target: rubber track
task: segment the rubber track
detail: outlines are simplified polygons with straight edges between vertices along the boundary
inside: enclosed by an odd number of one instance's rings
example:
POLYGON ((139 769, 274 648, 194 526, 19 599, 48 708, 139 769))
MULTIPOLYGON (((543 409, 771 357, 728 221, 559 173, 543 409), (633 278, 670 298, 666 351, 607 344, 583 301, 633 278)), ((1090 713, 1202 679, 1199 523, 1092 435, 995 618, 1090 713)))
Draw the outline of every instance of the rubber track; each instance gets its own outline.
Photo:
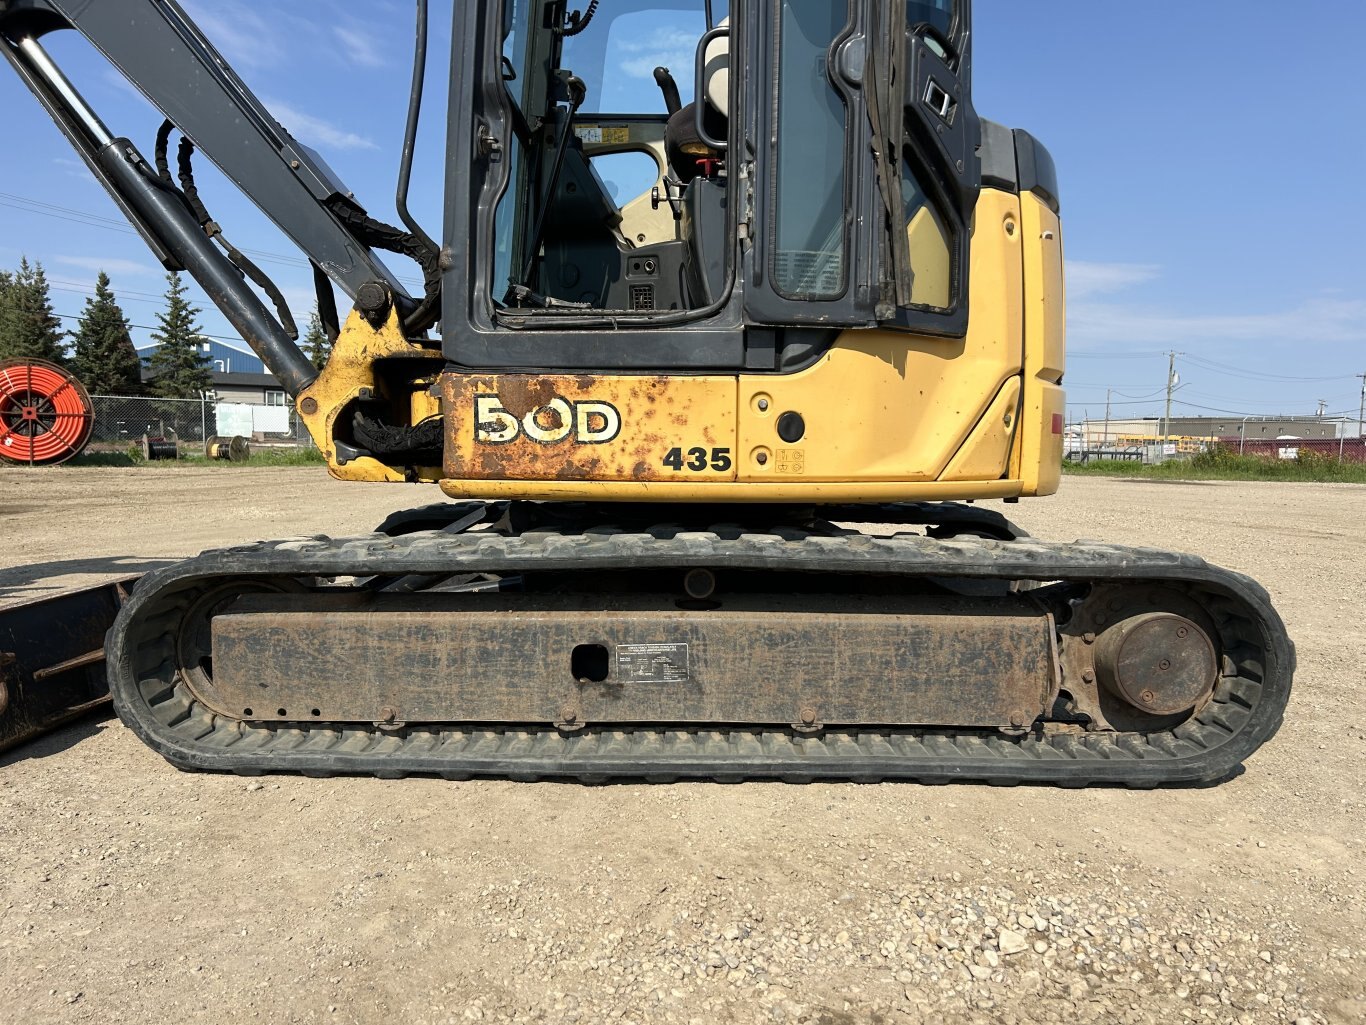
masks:
POLYGON ((179 768, 242 773, 365 774, 384 778, 426 773, 454 779, 488 776, 526 780, 566 777, 594 783, 615 778, 810 781, 815 779, 1025 782, 1064 785, 1117 784, 1137 787, 1220 781, 1277 731, 1288 699, 1295 660, 1293 647, 1264 589, 1250 579, 1188 555, 1086 542, 1054 544, 1037 541, 935 540, 921 536, 824 536, 786 527, 758 533, 723 527, 704 532, 536 532, 509 537, 488 532, 277 541, 215 551, 148 575, 124 607, 108 639, 111 687, 119 717, 147 743, 179 768), (600 728, 565 734, 551 727, 415 726, 394 730, 355 724, 252 724, 216 715, 197 701, 176 672, 173 655, 176 622, 201 591, 225 577, 329 577, 385 574, 637 569, 653 567, 729 568, 934 577, 1175 585, 1198 598, 1218 623, 1227 666, 1212 703, 1176 729, 1144 734, 1033 734, 1023 737, 955 729, 830 729, 810 736, 785 728, 600 728))

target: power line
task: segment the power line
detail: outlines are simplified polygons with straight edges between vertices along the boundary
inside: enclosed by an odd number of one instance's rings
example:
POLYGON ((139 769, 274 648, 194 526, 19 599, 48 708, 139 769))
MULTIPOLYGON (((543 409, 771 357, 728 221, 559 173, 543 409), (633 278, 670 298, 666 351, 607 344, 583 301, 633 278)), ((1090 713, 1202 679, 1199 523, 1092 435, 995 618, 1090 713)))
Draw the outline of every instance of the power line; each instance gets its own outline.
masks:
MULTIPOLYGON (((1112 403, 1112 405, 1119 406, 1125 406, 1148 405, 1153 403, 1158 400, 1150 398, 1151 399, 1144 399, 1125 401, 1117 401, 1112 403)), ((1088 404, 1081 401, 1067 403, 1073 406, 1088 404)))
POLYGON ((1342 376, 1319 377, 1302 377, 1270 374, 1243 367, 1237 367, 1221 363, 1204 357, 1183 353, 1182 358, 1201 367, 1218 370, 1231 376, 1242 377, 1247 379, 1274 382, 1294 382, 1315 383, 1342 380, 1342 376))
MULTIPOLYGON (((88 298, 93 298, 93 291, 89 290, 49 284, 50 290, 67 293, 73 293, 88 298)), ((156 298, 144 298, 134 295, 127 296, 116 292, 116 298, 120 302, 160 303, 164 300, 160 297, 156 298)))
MULTIPOLYGON (((120 287, 113 289, 111 285, 111 290, 115 291, 118 296, 139 296, 160 301, 164 299, 164 294, 120 287)), ((48 280, 50 285, 56 285, 67 286, 67 290, 79 290, 93 293, 93 287, 83 283, 66 279, 49 277, 48 280)))
POLYGON ((1210 407, 1180 400, 1174 400, 1175 404, 1189 408, 1235 416, 1261 417, 1267 419, 1290 419, 1307 421, 1321 419, 1331 419, 1343 417, 1354 411, 1326 412, 1322 414, 1285 414, 1279 415, 1232 410, 1210 407))
MULTIPOLYGON (((1193 389, 1182 389, 1187 395, 1224 403, 1239 403, 1245 401, 1242 397, 1230 398, 1226 396, 1209 394, 1193 389)), ((1335 395, 1325 398, 1321 397, 1312 401, 1333 403, 1348 403, 1356 397, 1354 393, 1350 395, 1335 395)), ((1283 398, 1276 400, 1246 400, 1252 404, 1269 405, 1284 405, 1287 400, 1283 398)))
MULTIPOLYGON (((137 236, 137 232, 125 221, 6 192, 0 192, 0 206, 120 233, 137 236)), ((311 267, 311 263, 305 258, 245 247, 238 247, 241 252, 265 261, 300 268, 311 267)), ((405 284, 418 288, 423 284, 415 279, 395 275, 396 279, 405 284)))
POLYGON ((1070 351, 1066 354, 1068 359, 1148 359, 1160 356, 1166 355, 1165 351, 1151 351, 1116 353, 1105 353, 1089 351, 1070 351))
MULTIPOLYGON (((246 344, 240 336, 225 336, 200 332, 196 332, 197 337, 231 343, 246 344)), ((161 331, 160 327, 125 322, 128 328, 149 331, 161 331)), ((54 313, 53 315, 62 320, 79 321, 83 318, 77 315, 54 313)), ((246 354, 249 350, 241 350, 246 354)))

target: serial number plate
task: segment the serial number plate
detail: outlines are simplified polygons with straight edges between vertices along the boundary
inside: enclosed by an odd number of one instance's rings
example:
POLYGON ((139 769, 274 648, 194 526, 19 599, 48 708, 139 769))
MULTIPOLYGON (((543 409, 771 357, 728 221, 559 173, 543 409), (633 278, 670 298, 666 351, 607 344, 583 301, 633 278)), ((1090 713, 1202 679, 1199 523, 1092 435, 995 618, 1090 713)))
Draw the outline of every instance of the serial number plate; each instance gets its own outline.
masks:
POLYGON ((675 683, 686 682, 689 678, 689 648, 687 643, 659 643, 655 644, 629 644, 616 646, 618 678, 622 683, 675 683))

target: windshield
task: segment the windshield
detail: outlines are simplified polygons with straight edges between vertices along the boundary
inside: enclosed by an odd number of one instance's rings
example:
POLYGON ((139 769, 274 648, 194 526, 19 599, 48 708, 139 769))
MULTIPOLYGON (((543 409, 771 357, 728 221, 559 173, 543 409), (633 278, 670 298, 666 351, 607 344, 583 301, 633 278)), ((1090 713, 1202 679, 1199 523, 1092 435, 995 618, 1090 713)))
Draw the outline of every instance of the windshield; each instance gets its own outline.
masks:
MULTIPOLYGON (((652 75, 656 67, 667 67, 675 77, 683 104, 691 102, 694 90, 694 67, 697 44, 707 29, 704 0, 609 0, 601 5, 587 28, 575 35, 564 38, 561 66, 577 75, 587 85, 588 93, 582 112, 665 114, 664 98, 652 75)), ((713 4, 713 17, 719 21, 728 14, 728 3, 717 2, 713 4)))
MULTIPOLYGON (((719 153, 703 162, 681 142, 672 152, 666 142, 672 118, 691 123, 694 112, 674 106, 690 103, 696 91, 696 57, 710 21, 722 22, 730 6, 722 0, 569 0, 569 4, 542 0, 505 0, 500 74, 510 115, 504 162, 508 175, 495 209, 492 296, 504 305, 553 310, 558 317, 573 309, 643 312, 699 309, 713 301, 711 279, 702 276, 725 263, 725 180, 719 153), (700 175, 706 181, 689 192, 687 186, 700 175)), ((721 42, 721 68, 727 67, 725 42, 721 42)))

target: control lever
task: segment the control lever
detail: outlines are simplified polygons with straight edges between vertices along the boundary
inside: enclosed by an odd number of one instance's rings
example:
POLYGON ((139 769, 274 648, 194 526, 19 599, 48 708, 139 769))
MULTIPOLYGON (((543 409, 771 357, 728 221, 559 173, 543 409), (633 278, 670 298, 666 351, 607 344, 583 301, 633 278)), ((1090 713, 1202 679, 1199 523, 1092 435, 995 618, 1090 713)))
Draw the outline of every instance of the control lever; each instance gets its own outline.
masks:
POLYGON ((651 208, 657 210, 661 202, 667 202, 676 221, 681 220, 682 216, 682 199, 683 187, 682 183, 667 177, 662 178, 665 189, 662 196, 658 186, 653 187, 651 193, 651 208))
POLYGON ((671 116, 677 113, 682 107, 681 96, 676 82, 668 68, 660 66, 654 69, 653 76, 663 95, 667 112, 671 116))

